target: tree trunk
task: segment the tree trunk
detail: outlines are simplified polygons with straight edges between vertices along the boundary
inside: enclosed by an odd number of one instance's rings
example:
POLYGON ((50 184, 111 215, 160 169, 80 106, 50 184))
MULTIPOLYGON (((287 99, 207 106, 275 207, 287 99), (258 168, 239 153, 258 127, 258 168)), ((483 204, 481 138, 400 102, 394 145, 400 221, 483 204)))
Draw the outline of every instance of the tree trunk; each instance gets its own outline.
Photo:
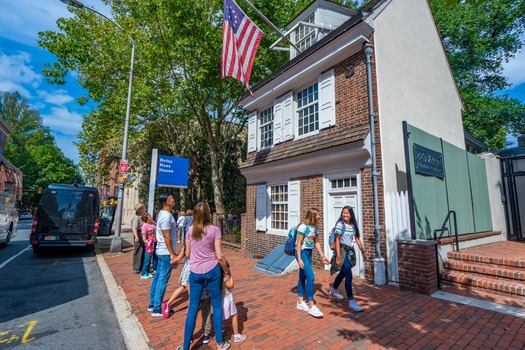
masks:
POLYGON ((220 152, 214 144, 210 144, 211 169, 212 171, 212 182, 214 194, 214 199, 216 211, 218 213, 224 215, 225 211, 223 200, 223 177, 221 171, 221 167, 220 152))

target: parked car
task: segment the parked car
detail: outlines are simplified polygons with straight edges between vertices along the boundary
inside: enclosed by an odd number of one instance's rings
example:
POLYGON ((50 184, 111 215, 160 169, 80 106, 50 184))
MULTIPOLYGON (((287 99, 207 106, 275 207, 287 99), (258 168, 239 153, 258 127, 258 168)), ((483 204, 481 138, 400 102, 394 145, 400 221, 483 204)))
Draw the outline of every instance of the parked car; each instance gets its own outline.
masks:
POLYGON ((99 224, 99 198, 97 188, 62 184, 51 184, 45 191, 38 206, 34 220, 30 236, 30 242, 34 253, 38 253, 42 248, 49 247, 83 247, 89 250, 93 249, 97 239, 99 224))
POLYGON ((11 239, 15 237, 17 232, 18 214, 15 205, 16 200, 13 195, 9 193, 4 191, 0 191, 0 248, 6 247, 9 243, 11 239))
POLYGON ((28 211, 21 211, 19 214, 19 219, 22 220, 29 220, 33 219, 33 218, 32 214, 28 211))

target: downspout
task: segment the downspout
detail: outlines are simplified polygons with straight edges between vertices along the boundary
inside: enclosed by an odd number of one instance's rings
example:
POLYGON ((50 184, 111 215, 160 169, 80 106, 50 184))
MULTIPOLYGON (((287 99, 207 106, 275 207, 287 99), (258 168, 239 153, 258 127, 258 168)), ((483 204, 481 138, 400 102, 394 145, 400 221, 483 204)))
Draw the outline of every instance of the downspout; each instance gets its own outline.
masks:
POLYGON ((363 48, 366 58, 367 79, 368 99, 370 119, 369 120, 370 125, 372 169, 373 193, 374 217, 374 228, 376 244, 375 253, 377 257, 373 260, 374 264, 374 284, 379 285, 386 285, 385 260, 381 257, 380 244, 380 231, 383 227, 379 223, 378 193, 377 188, 377 178, 379 174, 377 171, 376 152, 375 131, 374 121, 376 117, 373 106, 373 94, 371 58, 374 49, 373 45, 369 43, 364 43, 363 48))

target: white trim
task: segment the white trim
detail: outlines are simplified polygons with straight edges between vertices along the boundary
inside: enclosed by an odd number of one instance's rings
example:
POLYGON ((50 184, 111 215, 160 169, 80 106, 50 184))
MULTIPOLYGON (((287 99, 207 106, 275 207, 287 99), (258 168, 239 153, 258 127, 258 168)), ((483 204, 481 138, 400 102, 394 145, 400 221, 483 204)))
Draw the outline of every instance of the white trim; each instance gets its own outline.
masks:
POLYGON ((258 115, 257 111, 254 111, 249 114, 248 119, 248 134, 247 151, 248 153, 252 152, 257 151, 258 147, 257 142, 258 127, 256 126, 258 125, 257 121, 258 115))

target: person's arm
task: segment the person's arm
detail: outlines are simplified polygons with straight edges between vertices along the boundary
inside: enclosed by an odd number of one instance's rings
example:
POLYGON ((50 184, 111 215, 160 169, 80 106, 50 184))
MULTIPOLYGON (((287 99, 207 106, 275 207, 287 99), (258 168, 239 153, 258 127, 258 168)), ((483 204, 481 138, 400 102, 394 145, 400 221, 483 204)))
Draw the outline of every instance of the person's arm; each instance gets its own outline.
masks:
POLYGON ((176 255, 173 249, 172 244, 171 235, 170 237, 171 230, 169 229, 165 230, 161 230, 164 238, 164 242, 166 247, 168 250, 170 255, 170 259, 174 259, 176 256, 176 255))
POLYGON ((214 242, 214 246, 216 255, 218 259, 220 265, 224 274, 224 275, 229 276, 230 274, 230 270, 228 266, 227 261, 223 254, 222 247, 222 240, 221 238, 217 238, 214 242))
POLYGON ((297 233, 296 252, 297 260, 300 268, 303 269, 304 269, 304 263, 302 260, 301 248, 304 238, 304 236, 305 235, 297 233))
POLYGON ((363 256, 365 255, 364 248, 362 243, 359 237, 355 236, 354 235, 357 244, 363 256))
POLYGON ((228 275, 227 278, 226 282, 225 280, 224 286, 229 289, 233 289, 234 287, 234 282, 233 278, 230 273, 229 277, 228 275))
POLYGON ((318 236, 316 236, 315 239, 314 244, 318 252, 319 253, 324 264, 327 265, 330 263, 326 256, 325 255, 321 247, 321 245, 318 239, 318 236))
MULTIPOLYGON (((340 240, 341 236, 340 234, 336 234, 335 238, 336 256, 336 263, 337 265, 341 265, 342 261, 341 254, 341 245, 340 240)), ((335 235, 335 232, 334 233, 335 235)))
POLYGON ((177 256, 173 259, 170 260, 170 264, 173 265, 181 261, 185 255, 185 246, 184 244, 181 250, 177 256))
POLYGON ((135 217, 134 216, 132 223, 132 230, 134 237, 135 242, 139 242, 140 240, 139 234, 138 231, 138 219, 135 217))

